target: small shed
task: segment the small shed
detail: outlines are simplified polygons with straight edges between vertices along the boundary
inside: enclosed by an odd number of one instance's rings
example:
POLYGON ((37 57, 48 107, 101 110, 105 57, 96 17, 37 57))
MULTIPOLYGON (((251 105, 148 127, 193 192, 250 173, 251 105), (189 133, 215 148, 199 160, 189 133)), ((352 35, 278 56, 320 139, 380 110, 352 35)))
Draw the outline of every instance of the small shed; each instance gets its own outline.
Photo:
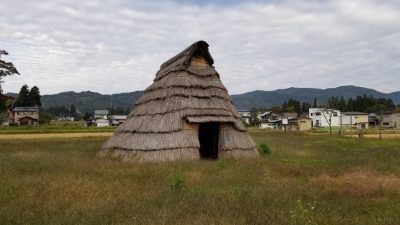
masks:
POLYGON ((293 118, 289 120, 289 125, 291 130, 306 131, 311 130, 312 127, 311 118, 305 117, 304 116, 300 116, 300 117, 293 118))

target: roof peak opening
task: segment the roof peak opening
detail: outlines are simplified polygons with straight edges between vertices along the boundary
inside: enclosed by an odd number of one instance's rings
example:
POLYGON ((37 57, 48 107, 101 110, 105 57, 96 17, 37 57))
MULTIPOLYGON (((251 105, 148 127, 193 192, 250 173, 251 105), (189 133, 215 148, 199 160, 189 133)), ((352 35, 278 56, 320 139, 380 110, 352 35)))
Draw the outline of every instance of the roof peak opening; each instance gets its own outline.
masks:
POLYGON ((191 64, 192 57, 193 58, 200 58, 200 57, 204 58, 209 65, 213 65, 214 61, 211 55, 210 55, 208 47, 209 47, 208 43, 202 40, 201 40, 194 43, 178 54, 165 62, 161 65, 160 69, 162 69, 166 67, 179 60, 182 60, 180 64, 187 66, 191 64))

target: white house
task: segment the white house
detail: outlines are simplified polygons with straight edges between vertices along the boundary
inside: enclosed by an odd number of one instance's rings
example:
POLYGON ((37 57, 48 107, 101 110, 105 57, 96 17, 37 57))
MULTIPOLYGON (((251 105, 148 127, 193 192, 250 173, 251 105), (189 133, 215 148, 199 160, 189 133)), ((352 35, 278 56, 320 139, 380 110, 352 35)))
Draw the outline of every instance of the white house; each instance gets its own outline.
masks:
POLYGON ((387 112, 389 113, 384 113, 382 116, 382 126, 386 128, 400 128, 400 112, 387 112))
POLYGON ((270 111, 268 111, 261 114, 260 115, 260 128, 269 129, 275 129, 281 127, 282 120, 282 116, 278 114, 274 113, 270 111))
POLYGON ((340 126, 340 122, 341 114, 339 110, 322 108, 310 108, 309 111, 309 118, 311 118, 311 121, 312 127, 329 127, 329 121, 331 121, 331 126, 340 126))
POLYGON ((106 127, 110 125, 109 122, 109 120, 105 119, 97 119, 96 122, 96 126, 99 127, 106 127))
POLYGON ((368 128, 369 122, 369 118, 368 113, 358 112, 342 112, 341 115, 341 120, 342 126, 347 126, 351 127, 355 126, 359 129, 361 129, 368 128))
POLYGON ((238 110, 238 112, 241 117, 241 118, 243 121, 244 122, 248 124, 250 124, 251 112, 252 111, 246 110, 238 110))
POLYGON ((127 115, 112 115, 110 118, 112 126, 113 125, 120 125, 127 119, 127 115))
POLYGON ((109 114, 109 111, 107 110, 95 110, 94 115, 94 119, 107 119, 109 114))

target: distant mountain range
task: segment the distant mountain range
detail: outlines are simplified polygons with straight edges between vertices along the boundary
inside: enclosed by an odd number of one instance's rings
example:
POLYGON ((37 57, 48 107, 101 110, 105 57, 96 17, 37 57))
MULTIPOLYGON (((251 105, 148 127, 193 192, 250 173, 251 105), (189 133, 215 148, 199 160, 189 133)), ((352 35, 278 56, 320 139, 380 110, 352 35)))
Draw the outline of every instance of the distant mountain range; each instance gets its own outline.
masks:
MULTIPOLYGON (((291 98, 303 102, 312 102, 315 96, 317 99, 318 103, 326 103, 329 97, 334 96, 347 98, 354 97, 358 95, 371 95, 377 98, 391 98, 396 104, 400 104, 400 91, 391 93, 384 93, 371 89, 354 86, 342 86, 335 88, 322 89, 310 88, 294 88, 280 89, 272 91, 262 91, 258 90, 232 96, 237 109, 250 109, 254 107, 261 108, 269 108, 275 106, 279 106, 283 104, 283 102, 291 98)), ((64 106, 68 107, 72 104, 74 104, 80 112, 92 112, 96 109, 103 109, 110 108, 111 104, 114 108, 118 107, 124 109, 131 108, 138 99, 142 96, 143 92, 139 91, 109 95, 105 95, 95 92, 85 91, 87 92, 75 92, 71 91, 50 95, 43 95, 41 99, 43 108, 58 106, 64 106)), ((17 94, 13 93, 7 93, 6 95, 16 97, 17 94)))
POLYGON ((324 89, 308 88, 295 88, 293 87, 285 89, 280 89, 272 91, 260 91, 258 90, 237 95, 233 95, 234 102, 238 109, 250 109, 253 107, 261 108, 262 107, 269 108, 273 106, 278 106, 282 105, 284 101, 291 98, 303 102, 307 102, 312 103, 314 98, 317 98, 317 102, 323 104, 327 102, 330 97, 334 96, 338 97, 343 96, 346 100, 351 97, 354 98, 359 95, 365 95, 369 96, 371 95, 376 98, 391 98, 396 104, 400 104, 400 91, 396 92, 388 93, 384 93, 371 89, 361 87, 353 86, 340 86, 340 87, 324 89))

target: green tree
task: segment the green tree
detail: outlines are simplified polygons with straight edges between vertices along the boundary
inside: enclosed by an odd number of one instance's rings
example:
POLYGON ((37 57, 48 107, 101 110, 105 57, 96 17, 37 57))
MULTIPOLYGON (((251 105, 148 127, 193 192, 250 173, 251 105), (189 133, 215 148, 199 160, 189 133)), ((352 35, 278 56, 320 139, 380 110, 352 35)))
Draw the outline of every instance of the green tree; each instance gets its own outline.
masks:
POLYGON ((41 97, 39 88, 36 86, 34 86, 34 88, 33 86, 29 92, 28 96, 29 100, 29 106, 41 106, 41 97))
POLYGON ((54 117, 50 114, 42 110, 40 110, 39 113, 39 123, 42 124, 49 124, 53 118, 54 117))
POLYGON ((287 108, 287 103, 285 100, 284 103, 282 105, 282 111, 285 112, 286 112, 287 108))
POLYGON ((19 73, 17 69, 16 68, 13 63, 9 62, 7 62, 1 59, 1 55, 9 55, 7 54, 9 53, 4 50, 0 50, 0 96, 2 93, 2 86, 1 88, 2 79, 3 77, 10 76, 15 74, 19 75, 19 73))
POLYGON ((289 99, 286 106, 286 111, 293 112, 297 112, 295 113, 301 114, 301 105, 299 101, 293 99, 289 99))
POLYGON ((259 112, 256 108, 252 108, 251 111, 250 126, 258 127, 260 124, 260 122, 257 116, 259 112))
POLYGON ((17 98, 15 104, 16 107, 19 107, 30 106, 29 92, 29 88, 26 84, 22 86, 20 90, 17 98))
POLYGON ((309 109, 310 107, 311 109, 311 104, 307 102, 303 102, 301 108, 301 112, 304 113, 308 113, 309 109))
POLYGON ((86 121, 90 119, 91 117, 90 113, 86 112, 83 114, 83 118, 82 116, 83 120, 85 120, 86 121))
POLYGON ((342 95, 341 97, 338 104, 338 108, 341 112, 342 111, 346 110, 346 101, 342 95))
POLYGON ((387 101, 387 109, 388 111, 392 111, 396 109, 396 105, 394 103, 392 99, 388 98, 387 101))
POLYGON ((74 104, 73 103, 70 107, 70 116, 74 118, 78 117, 77 116, 77 112, 76 108, 74 104))
POLYGON ((347 101, 347 103, 346 110, 349 111, 354 111, 354 104, 355 104, 353 99, 351 98, 350 97, 347 101))
POLYGON ((314 98, 312 106, 313 108, 317 108, 318 107, 317 102, 317 98, 314 98))

